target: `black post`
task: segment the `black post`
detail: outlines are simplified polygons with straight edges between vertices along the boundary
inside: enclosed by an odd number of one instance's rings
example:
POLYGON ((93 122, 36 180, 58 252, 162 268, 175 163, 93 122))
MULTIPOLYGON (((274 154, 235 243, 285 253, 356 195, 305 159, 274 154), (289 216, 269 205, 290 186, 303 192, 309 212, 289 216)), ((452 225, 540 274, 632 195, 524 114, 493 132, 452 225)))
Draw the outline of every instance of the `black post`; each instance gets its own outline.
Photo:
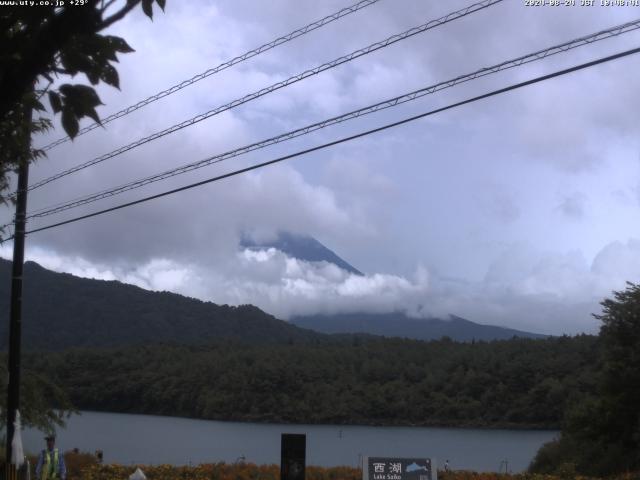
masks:
POLYGON ((281 471, 280 480, 305 480, 306 468, 306 434, 281 434, 281 471))
MULTIPOLYGON (((24 156, 21 160, 18 170, 18 179, 15 217, 14 222, 14 238, 10 310, 9 347, 8 369, 9 375, 7 406, 6 445, 6 460, 8 466, 11 462, 12 444, 16 412, 19 408, 20 400, 20 375, 21 341, 22 286, 24 254, 25 232, 29 162, 30 140, 29 136, 24 156)), ((30 136, 31 109, 29 108, 25 116, 25 120, 30 136)))

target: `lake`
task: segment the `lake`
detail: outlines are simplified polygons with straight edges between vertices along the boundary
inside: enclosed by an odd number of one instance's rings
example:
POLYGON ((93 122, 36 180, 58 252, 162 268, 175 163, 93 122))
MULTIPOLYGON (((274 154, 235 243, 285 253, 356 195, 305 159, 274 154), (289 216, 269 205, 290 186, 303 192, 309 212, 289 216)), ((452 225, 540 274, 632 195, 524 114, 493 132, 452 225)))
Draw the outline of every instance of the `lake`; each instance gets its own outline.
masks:
MULTIPOLYGON (((89 412, 69 418, 66 429, 58 431, 57 446, 65 451, 76 447, 83 451, 104 450, 104 462, 126 464, 157 464, 164 463, 178 465, 220 462, 232 463, 243 457, 246 461, 261 464, 280 464, 280 434, 285 433, 305 433, 307 437, 307 465, 330 466, 344 465, 359 466, 361 456, 387 456, 432 457, 441 465, 447 458, 452 468, 482 471, 504 471, 506 461, 510 471, 519 472, 526 468, 541 445, 557 436, 557 431, 526 431, 409 427, 388 427, 263 424, 199 420, 171 417, 89 412)), ((24 448, 31 453, 44 448, 43 433, 28 429, 23 432, 24 448)))

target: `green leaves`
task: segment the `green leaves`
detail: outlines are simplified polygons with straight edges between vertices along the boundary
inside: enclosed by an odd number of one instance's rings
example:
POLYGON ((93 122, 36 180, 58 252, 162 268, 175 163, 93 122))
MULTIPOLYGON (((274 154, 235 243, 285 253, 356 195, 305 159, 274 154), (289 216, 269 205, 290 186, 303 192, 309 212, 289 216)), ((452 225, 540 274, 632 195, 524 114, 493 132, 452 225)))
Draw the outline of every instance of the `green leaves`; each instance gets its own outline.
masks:
POLYGON ((60 61, 66 72, 73 76, 79 73, 85 73, 91 84, 95 85, 102 81, 119 89, 119 77, 117 71, 111 62, 118 62, 117 53, 126 53, 134 51, 123 38, 112 36, 104 36, 99 34, 83 35, 60 52, 60 61))
MULTIPOLYGON (((84 73, 91 84, 96 85, 103 82, 120 90, 120 83, 118 71, 113 64, 118 62, 118 53, 129 53, 135 51, 123 38, 111 35, 102 35, 98 33, 77 34, 73 39, 61 48, 58 57, 61 70, 57 73, 64 73, 74 76, 80 73, 84 73)), ((100 119, 95 107, 102 104, 94 89, 85 85, 76 85, 64 84, 56 91, 48 92, 48 99, 54 114, 61 113, 61 122, 66 134, 73 138, 79 133, 79 122, 83 117, 88 117, 100 124, 100 119)), ((164 10, 166 0, 142 0, 142 9, 146 15, 152 18, 152 6, 155 1, 164 10)), ((40 102, 35 102, 33 106, 36 110, 45 109, 40 102)))
MULTIPOLYGON (((65 425, 65 420, 72 412, 77 413, 70 401, 68 394, 51 380, 51 376, 43 375, 38 371, 28 368, 23 368, 22 383, 20 388, 21 398, 21 413, 23 426, 29 426, 38 428, 42 430, 53 430, 56 426, 61 427, 65 425)), ((6 387, 7 383, 6 354, 1 354, 0 359, 1 363, 0 370, 0 422, 6 422, 6 387)))
POLYGON ((69 137, 74 138, 77 134, 79 130, 79 120, 84 117, 89 117, 99 124, 100 120, 95 108, 103 103, 93 88, 85 85, 76 85, 64 84, 59 89, 60 93, 50 92, 49 97, 54 112, 62 111, 61 119, 63 128, 69 137))
POLYGON ((105 36, 102 38, 105 38, 114 51, 122 53, 130 53, 136 51, 132 48, 131 48, 125 40, 119 37, 111 36, 105 36))
POLYGON ((146 15, 151 19, 153 19, 153 8, 152 8, 154 1, 158 4, 162 11, 164 11, 166 3, 166 0, 143 0, 141 1, 142 7, 142 9, 145 15, 146 15))
POLYGON ((152 19, 153 15, 152 7, 153 1, 154 0, 142 0, 142 7, 143 11, 148 17, 152 19))
MULTIPOLYGON (((69 137, 74 138, 77 134, 79 130, 79 120, 86 116, 92 118, 95 122, 100 123, 100 119, 95 109, 97 106, 102 104, 101 100, 93 88, 85 85, 76 85, 64 84, 59 88, 59 92, 52 91, 48 92, 49 101, 54 113, 62 112, 61 117, 62 126, 69 137)), ((117 71, 116 73, 116 83, 117 81, 117 71)))
POLYGON ((66 109, 62 111, 61 119, 62 125, 65 131, 70 138, 74 138, 77 134, 79 130, 79 123, 76 117, 70 109, 66 109))
POLYGON ((53 110, 54 114, 59 113, 62 109, 62 102, 60 96, 57 92, 51 91, 49 92, 48 93, 49 101, 53 110))
POLYGON ((119 89, 120 81, 116 66, 119 53, 129 53, 135 51, 125 40, 117 36, 100 34, 105 29, 123 18, 140 4, 144 13, 151 18, 154 1, 164 11, 166 0, 125 0, 117 2, 100 2, 92 0, 80 7, 62 1, 59 8, 32 8, 0 9, 0 111, 0 204, 7 200, 1 194, 10 187, 7 174, 22 162, 36 160, 44 151, 30 147, 29 134, 46 130, 52 126, 50 119, 34 115, 29 125, 24 113, 29 107, 37 112, 45 109, 40 100, 46 94, 54 114, 60 114, 63 128, 69 136, 74 137, 79 133, 79 123, 84 116, 100 122, 96 107, 102 103, 94 90, 88 86, 71 85, 49 92, 39 91, 34 95, 29 94, 38 80, 45 79, 54 86, 60 76, 84 74, 92 86, 102 82, 119 89))
POLYGON ((606 476, 616 473, 640 469, 640 388, 640 316, 640 285, 628 283, 626 290, 613 292, 613 297, 602 301, 603 314, 593 316, 602 322, 599 338, 601 353, 598 359, 598 369, 594 379, 596 387, 594 393, 581 399, 566 412, 562 435, 556 445, 549 447, 553 456, 548 455, 545 459, 546 464, 556 468, 564 463, 574 463, 578 472, 591 475, 606 476))
POLYGON ((108 65, 101 71, 100 79, 106 83, 119 89, 119 76, 117 71, 112 65, 108 65))

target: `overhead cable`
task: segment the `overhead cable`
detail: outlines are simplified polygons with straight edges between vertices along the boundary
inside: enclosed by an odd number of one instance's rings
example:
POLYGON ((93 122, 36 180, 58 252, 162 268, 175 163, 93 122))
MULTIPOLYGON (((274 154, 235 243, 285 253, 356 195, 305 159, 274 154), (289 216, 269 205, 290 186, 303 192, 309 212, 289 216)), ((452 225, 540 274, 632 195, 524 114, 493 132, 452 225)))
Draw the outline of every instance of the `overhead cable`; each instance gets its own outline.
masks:
POLYGON ((640 19, 629 22, 557 45, 487 67, 398 96, 331 118, 248 145, 191 163, 118 186, 51 206, 42 208, 29 213, 27 218, 44 217, 110 197, 153 183, 217 163, 260 149, 276 144, 334 125, 402 104, 459 84, 512 68, 547 58, 553 55, 609 38, 640 29, 640 19))
POLYGON ((228 103, 138 140, 112 151, 35 183, 29 187, 29 191, 38 188, 56 180, 97 164, 167 135, 171 134, 216 115, 295 83, 325 71, 401 41, 489 7, 504 0, 484 0, 479 2, 398 34, 392 36, 329 62, 305 71, 228 103))
MULTIPOLYGON (((358 11, 376 3, 381 0, 363 0, 289 33, 220 64, 160 92, 106 117, 99 123, 93 123, 79 130, 77 137, 131 113, 145 106, 170 95, 208 77, 290 41, 333 22, 350 14, 358 11)), ((42 150, 47 151, 70 140, 69 136, 65 136, 43 147, 42 150)))
POLYGON ((46 230, 104 214, 146 202, 238 175, 333 146, 376 133, 448 110, 511 91, 530 85, 571 73, 631 55, 640 53, 640 47, 629 50, 548 74, 515 84, 455 103, 376 128, 307 149, 254 165, 184 186, 105 209, 27 231, 26 235, 46 230))

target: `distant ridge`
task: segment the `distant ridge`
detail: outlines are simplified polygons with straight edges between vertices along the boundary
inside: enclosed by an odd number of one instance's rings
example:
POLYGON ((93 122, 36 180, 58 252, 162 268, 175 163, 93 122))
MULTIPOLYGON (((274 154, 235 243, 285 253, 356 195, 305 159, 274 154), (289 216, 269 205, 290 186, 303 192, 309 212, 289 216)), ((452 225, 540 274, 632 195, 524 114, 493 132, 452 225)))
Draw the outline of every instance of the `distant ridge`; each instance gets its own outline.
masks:
POLYGON ((248 237, 244 237, 239 244, 243 248, 247 248, 258 250, 273 248, 282 252, 290 257, 309 262, 326 262, 331 263, 348 272, 358 275, 363 275, 361 272, 344 260, 313 237, 286 232, 279 232, 276 238, 271 241, 257 242, 248 237))
POLYGON ((367 313, 353 313, 345 314, 301 316, 292 318, 291 323, 303 328, 307 328, 319 332, 331 334, 340 333, 364 333, 389 337, 398 337, 422 340, 435 340, 447 337, 459 342, 501 340, 510 339, 514 337, 527 338, 545 338, 549 336, 497 326, 480 324, 452 315, 449 320, 435 318, 419 319, 410 318, 402 312, 383 314, 367 313))

